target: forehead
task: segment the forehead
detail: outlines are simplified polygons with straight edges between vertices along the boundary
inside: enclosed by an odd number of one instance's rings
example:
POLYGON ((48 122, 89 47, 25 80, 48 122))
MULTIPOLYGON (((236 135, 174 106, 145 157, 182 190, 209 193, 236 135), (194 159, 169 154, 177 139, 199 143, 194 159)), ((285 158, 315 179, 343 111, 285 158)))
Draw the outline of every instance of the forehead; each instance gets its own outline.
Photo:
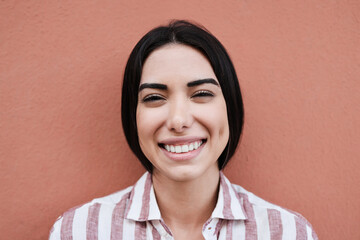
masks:
POLYGON ((167 44, 153 51, 145 61, 142 72, 141 83, 148 82, 157 82, 180 81, 187 81, 208 78, 214 78, 217 82, 216 76, 207 58, 199 51, 189 46, 181 44, 167 44))

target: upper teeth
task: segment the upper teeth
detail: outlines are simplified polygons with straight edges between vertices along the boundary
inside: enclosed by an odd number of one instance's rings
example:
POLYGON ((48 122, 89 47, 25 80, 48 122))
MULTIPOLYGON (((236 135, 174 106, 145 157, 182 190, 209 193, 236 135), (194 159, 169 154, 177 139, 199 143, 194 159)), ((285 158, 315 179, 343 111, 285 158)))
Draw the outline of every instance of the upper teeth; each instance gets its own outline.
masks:
POLYGON ((164 145, 165 149, 170 152, 177 153, 185 153, 190 151, 195 150, 202 145, 203 141, 201 139, 200 141, 196 141, 189 144, 179 145, 164 145))

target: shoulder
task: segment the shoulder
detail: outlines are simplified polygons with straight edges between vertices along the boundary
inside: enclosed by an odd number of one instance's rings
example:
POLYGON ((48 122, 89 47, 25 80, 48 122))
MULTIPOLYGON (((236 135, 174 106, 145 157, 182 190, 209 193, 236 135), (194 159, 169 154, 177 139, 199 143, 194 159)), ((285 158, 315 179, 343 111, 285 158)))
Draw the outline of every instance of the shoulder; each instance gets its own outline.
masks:
POLYGON ((117 217, 125 215, 126 206, 128 202, 133 185, 125 189, 103 197, 94 199, 91 201, 68 210, 61 215, 56 221, 51 229, 49 238, 50 240, 63 238, 67 239, 72 237, 76 234, 82 235, 83 234, 88 234, 96 230, 97 232, 97 227, 102 225, 106 228, 111 221, 116 208, 117 217), (76 228, 76 232, 72 230, 76 228))
POLYGON ((249 224, 253 224, 257 228, 258 234, 262 234, 263 230, 271 235, 272 239, 292 239, 294 236, 297 239, 318 239, 318 238, 310 223, 300 214, 269 202, 259 197, 240 186, 232 183, 233 188, 242 202, 243 207, 248 219, 249 224))

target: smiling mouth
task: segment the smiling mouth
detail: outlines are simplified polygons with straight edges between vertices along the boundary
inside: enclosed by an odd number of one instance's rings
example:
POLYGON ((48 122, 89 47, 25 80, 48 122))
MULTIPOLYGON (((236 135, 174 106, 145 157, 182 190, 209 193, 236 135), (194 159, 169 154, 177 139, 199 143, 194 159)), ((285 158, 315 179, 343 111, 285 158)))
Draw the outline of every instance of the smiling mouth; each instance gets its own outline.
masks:
POLYGON ((192 142, 185 144, 172 145, 168 144, 161 144, 160 142, 159 147, 160 147, 164 149, 168 152, 173 153, 179 153, 177 154, 183 153, 187 153, 193 151, 197 149, 206 142, 206 139, 201 139, 203 140, 200 140, 192 142))

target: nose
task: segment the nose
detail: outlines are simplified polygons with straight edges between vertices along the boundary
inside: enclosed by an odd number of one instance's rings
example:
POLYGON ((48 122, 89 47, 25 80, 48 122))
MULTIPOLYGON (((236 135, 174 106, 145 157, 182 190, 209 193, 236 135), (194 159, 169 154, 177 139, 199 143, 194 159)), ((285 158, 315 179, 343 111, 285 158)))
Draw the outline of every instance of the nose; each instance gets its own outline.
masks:
POLYGON ((171 100, 171 104, 167 105, 169 106, 169 110, 168 117, 166 124, 168 129, 175 132, 180 133, 190 127, 193 121, 193 117, 191 111, 191 104, 187 99, 179 98, 172 101, 171 100))

